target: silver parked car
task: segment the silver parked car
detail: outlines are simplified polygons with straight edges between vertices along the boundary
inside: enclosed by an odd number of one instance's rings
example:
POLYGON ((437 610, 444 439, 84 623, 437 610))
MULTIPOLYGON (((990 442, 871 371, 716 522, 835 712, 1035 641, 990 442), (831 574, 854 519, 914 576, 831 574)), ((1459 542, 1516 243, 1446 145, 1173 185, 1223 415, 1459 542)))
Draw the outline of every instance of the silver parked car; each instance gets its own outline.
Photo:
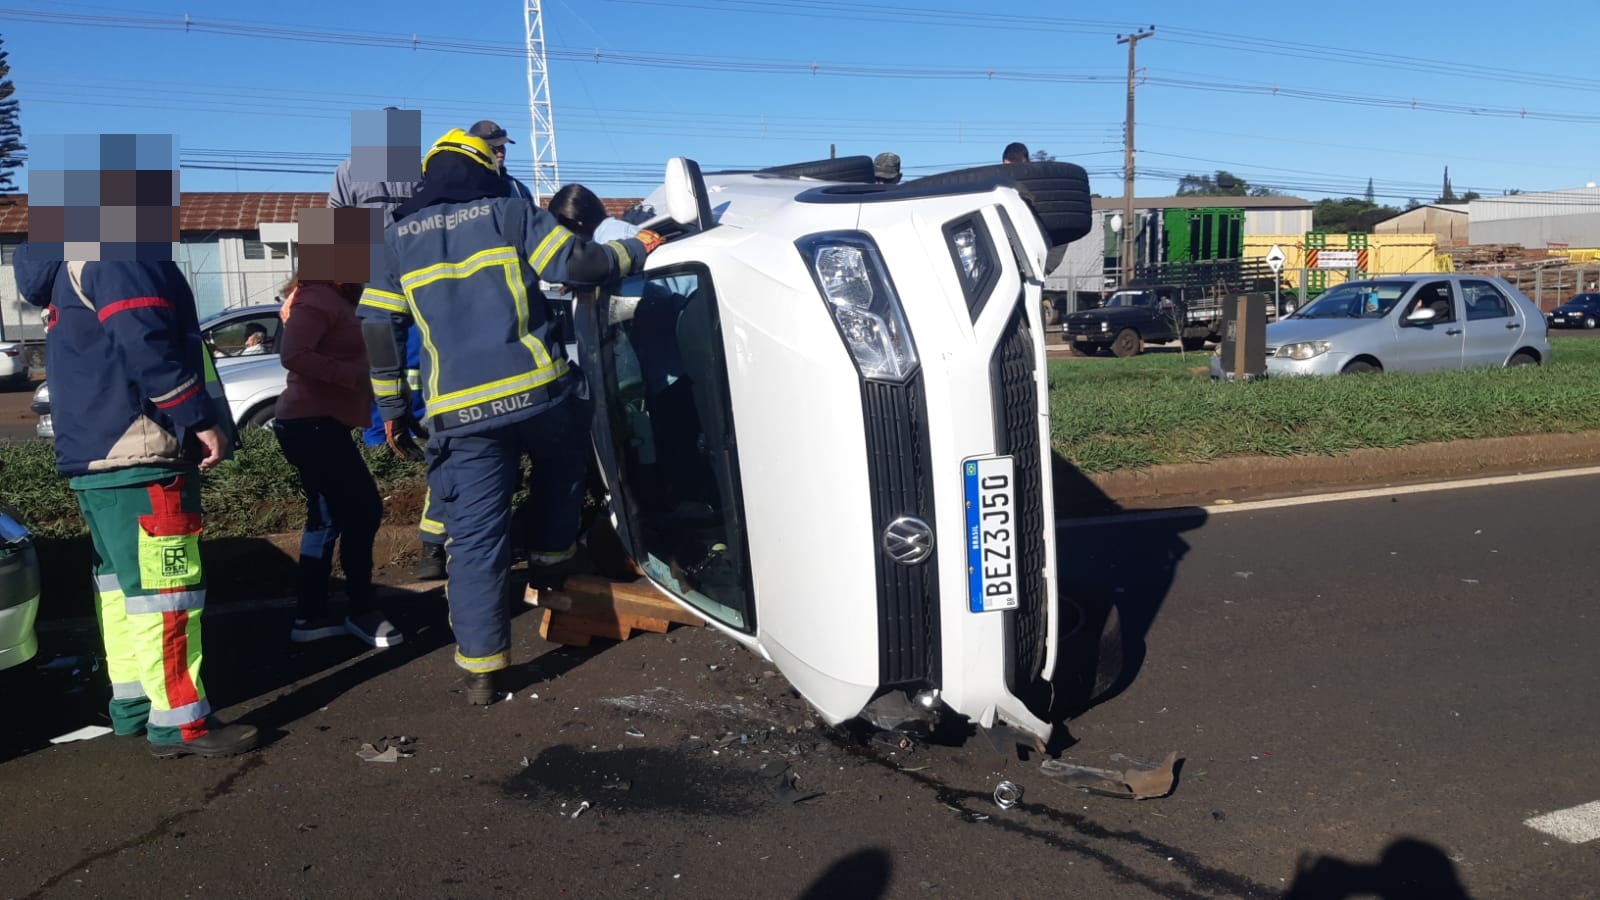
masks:
POLYGON ((32 534, 9 507, 0 501, 0 670, 9 669, 27 662, 35 656, 38 648, 35 627, 41 592, 40 568, 32 534))
MULTIPOLYGON (((278 351, 280 320, 278 302, 225 310, 200 322, 202 335, 214 358, 218 376, 226 394, 238 428, 269 427, 275 415, 275 405, 286 384, 286 375, 278 351)), ((30 409, 40 417, 35 429, 38 438, 54 439, 53 421, 50 412, 49 389, 46 380, 35 391, 30 409)))
MULTIPOLYGON (((1551 352, 1546 320, 1536 304, 1503 278, 1459 273, 1427 273, 1349 282, 1334 287, 1286 318, 1266 326, 1267 376, 1328 375, 1390 371, 1425 372, 1487 366, 1539 365, 1549 360, 1551 352)), ((1210 360, 1213 379, 1226 378, 1220 351, 1210 360)))

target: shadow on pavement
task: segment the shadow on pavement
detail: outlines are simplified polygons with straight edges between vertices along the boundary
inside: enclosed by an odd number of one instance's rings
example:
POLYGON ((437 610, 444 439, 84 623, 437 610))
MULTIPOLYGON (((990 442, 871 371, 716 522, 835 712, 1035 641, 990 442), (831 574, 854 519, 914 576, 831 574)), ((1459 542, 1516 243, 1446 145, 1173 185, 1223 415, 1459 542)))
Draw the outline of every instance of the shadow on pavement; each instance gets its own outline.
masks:
POLYGON ((1054 475, 1057 520, 1068 520, 1068 525, 1058 530, 1057 557, 1061 603, 1060 649, 1055 682, 1055 722, 1067 721, 1124 692, 1136 680, 1146 655, 1146 637, 1165 603, 1178 568, 1190 547, 1181 535, 1204 525, 1209 516, 1204 510, 1191 507, 1164 511, 1159 517, 1071 526, 1070 519, 1115 514, 1124 510, 1081 472, 1057 454, 1054 475))
MULTIPOLYGON (((203 684, 215 707, 229 719, 228 706, 271 698, 235 718, 260 729, 262 747, 285 735, 287 726, 317 711, 350 690, 454 643, 441 584, 428 591, 385 591, 386 610, 405 636, 400 645, 378 651, 352 637, 340 636, 301 645, 288 641, 292 610, 288 605, 211 604, 204 622, 203 684)), ((39 654, 28 663, 0 673, 0 696, 9 725, 0 731, 0 763, 50 746, 50 739, 89 725, 109 725, 107 706, 110 695, 100 635, 92 620, 41 628, 39 654)), ((503 690, 514 691, 560 676, 603 651, 611 643, 602 641, 587 649, 557 647, 526 663, 511 666, 502 676, 503 690)), ((509 604, 513 618, 534 612, 520 601, 509 604)), ((521 573, 512 573, 512 591, 521 596, 521 573)))
POLYGON ((1294 881, 1283 896, 1285 900, 1341 900, 1354 897, 1376 897, 1382 900, 1469 900, 1469 896, 1448 856, 1439 847, 1419 839, 1401 838, 1390 844, 1375 864, 1353 863, 1329 856, 1301 860, 1294 881))
POLYGON ((887 895, 893 871, 892 861, 888 853, 880 848, 870 848, 855 852, 838 860, 800 895, 800 900, 874 900, 887 895))

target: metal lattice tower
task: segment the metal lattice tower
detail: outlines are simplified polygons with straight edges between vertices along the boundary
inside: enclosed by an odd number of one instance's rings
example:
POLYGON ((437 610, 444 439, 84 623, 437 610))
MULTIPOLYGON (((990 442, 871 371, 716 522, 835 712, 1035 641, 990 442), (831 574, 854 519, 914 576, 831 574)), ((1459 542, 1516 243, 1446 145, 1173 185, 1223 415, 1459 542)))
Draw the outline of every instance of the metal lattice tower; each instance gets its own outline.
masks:
POLYGON ((542 16, 540 0, 525 0, 525 21, 528 86, 532 129, 530 134, 534 180, 530 188, 536 202, 541 202, 555 193, 560 185, 542 16))

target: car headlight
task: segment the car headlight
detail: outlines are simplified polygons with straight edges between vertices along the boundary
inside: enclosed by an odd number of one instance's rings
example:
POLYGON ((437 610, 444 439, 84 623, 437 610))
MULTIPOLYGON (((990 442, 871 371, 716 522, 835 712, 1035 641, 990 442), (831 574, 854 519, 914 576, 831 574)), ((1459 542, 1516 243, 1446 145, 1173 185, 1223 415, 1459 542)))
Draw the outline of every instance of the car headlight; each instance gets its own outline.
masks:
POLYGON ((1306 360, 1314 358, 1328 352, 1330 348, 1330 341, 1311 341, 1286 344, 1279 347, 1275 355, 1279 358, 1286 358, 1296 360, 1306 360))
POLYGON ((1110 322, 1103 320, 1099 322, 1101 332, 1108 332, 1110 329, 1110 322))
POLYGON ((863 378, 904 382, 917 370, 918 359, 901 304, 889 282, 883 262, 874 243, 866 235, 852 232, 818 235, 797 242, 843 339, 863 378))

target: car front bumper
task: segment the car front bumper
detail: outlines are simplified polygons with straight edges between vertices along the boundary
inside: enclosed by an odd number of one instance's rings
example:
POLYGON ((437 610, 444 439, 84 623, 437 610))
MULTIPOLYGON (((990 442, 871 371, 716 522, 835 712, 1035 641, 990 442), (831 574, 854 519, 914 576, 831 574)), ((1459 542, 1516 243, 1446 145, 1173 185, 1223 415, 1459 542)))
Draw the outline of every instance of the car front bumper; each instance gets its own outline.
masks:
POLYGON ((34 627, 40 600, 40 575, 36 551, 30 542, 21 546, 0 547, 0 671, 26 663, 36 655, 38 646, 34 627))
MULTIPOLYGON (((1273 356, 1266 359, 1266 371, 1261 377, 1284 377, 1302 375, 1338 375, 1351 358, 1349 353, 1329 352, 1307 360, 1295 360, 1273 356)), ((1225 370, 1220 355, 1213 354, 1210 359, 1210 375, 1213 380, 1231 381, 1236 379, 1232 370, 1225 370)))

